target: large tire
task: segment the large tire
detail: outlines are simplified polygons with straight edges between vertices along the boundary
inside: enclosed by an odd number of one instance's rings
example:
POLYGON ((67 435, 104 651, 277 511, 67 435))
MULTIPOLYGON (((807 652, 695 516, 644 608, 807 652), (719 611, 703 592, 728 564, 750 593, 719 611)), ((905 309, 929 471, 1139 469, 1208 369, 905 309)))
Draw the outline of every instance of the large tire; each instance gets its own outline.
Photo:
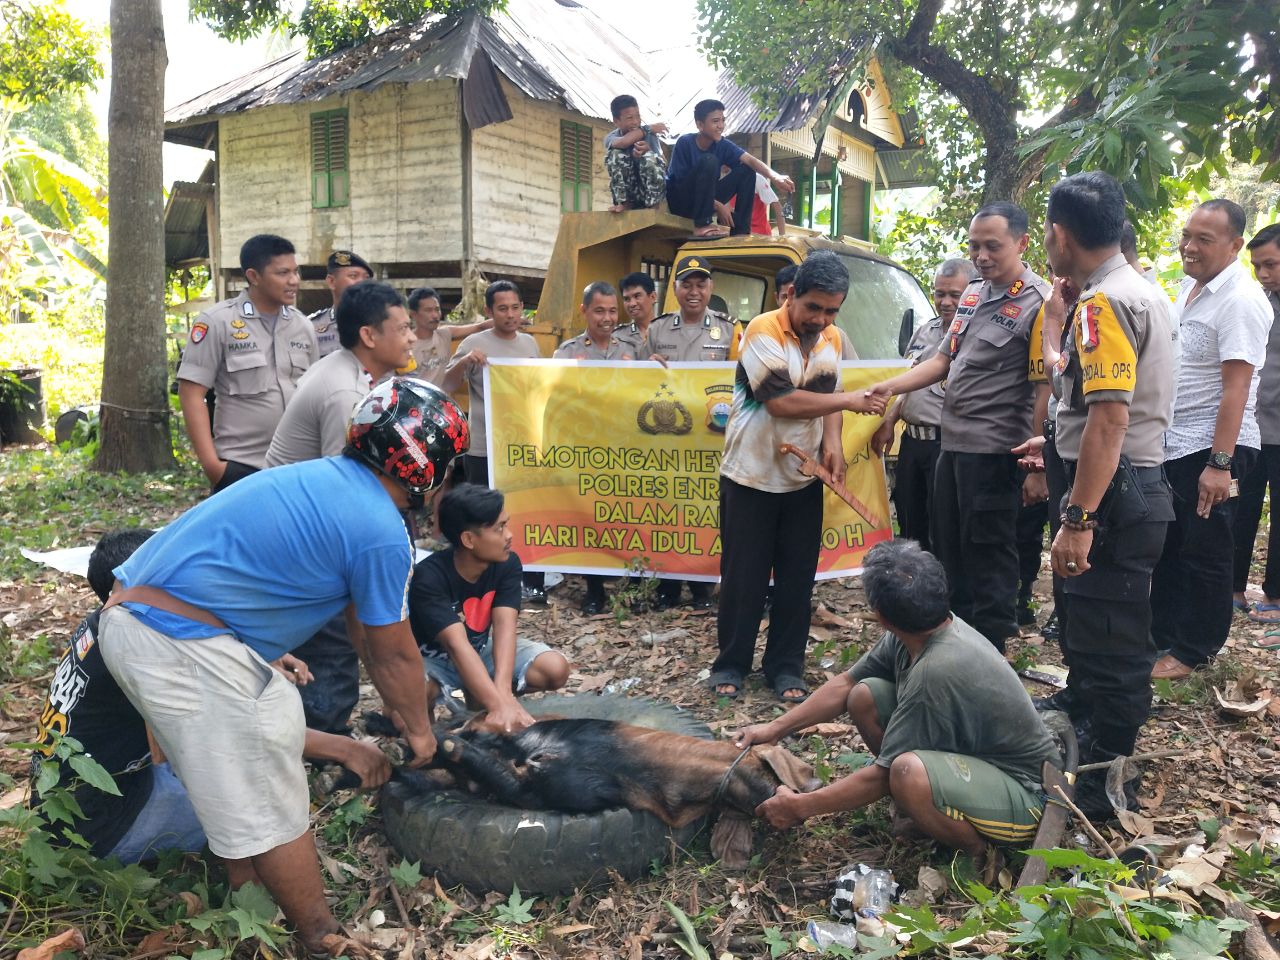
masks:
MULTIPOLYGON (((445 885, 461 884, 476 892, 510 892, 517 884, 522 893, 546 895, 607 883, 609 868, 628 880, 638 878, 650 869, 653 861, 667 862, 705 827, 705 817, 679 829, 669 827, 650 813, 622 808, 587 814, 521 810, 483 800, 456 790, 424 792, 404 782, 391 782, 381 793, 381 807, 385 831, 392 846, 404 857, 435 873, 445 885)), ((688 713, 668 704, 619 696, 552 696, 522 702, 531 714, 614 720, 711 740, 710 729, 688 713)))

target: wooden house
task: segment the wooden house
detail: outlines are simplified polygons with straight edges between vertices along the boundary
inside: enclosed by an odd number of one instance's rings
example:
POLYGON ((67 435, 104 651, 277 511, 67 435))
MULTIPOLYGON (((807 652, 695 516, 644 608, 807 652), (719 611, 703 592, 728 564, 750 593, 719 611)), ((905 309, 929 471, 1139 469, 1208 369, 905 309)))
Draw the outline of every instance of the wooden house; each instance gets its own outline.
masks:
POLYGON ((692 103, 707 96, 726 100, 732 137, 793 175, 801 186, 794 217, 827 232, 866 237, 872 188, 891 185, 877 151, 898 151, 905 139, 882 82, 865 96, 854 91, 831 121, 816 164, 813 133, 826 100, 790 96, 774 111, 760 111, 743 88, 713 69, 692 49, 643 54, 630 40, 576 0, 509 0, 502 13, 430 18, 389 31, 361 46, 311 60, 293 53, 167 111, 165 140, 212 150, 215 159, 198 183, 176 183, 166 210, 167 260, 172 267, 207 261, 221 297, 239 288, 238 251, 245 238, 264 231, 284 235, 296 244, 305 277, 300 305, 310 311, 327 301, 322 268, 331 249, 351 248, 373 264, 379 276, 404 289, 429 283, 454 300, 471 265, 491 278, 513 278, 535 303, 563 211, 601 210, 610 203, 601 139, 613 127, 608 103, 618 93, 633 92, 651 120, 665 119, 677 133, 692 128, 692 103))

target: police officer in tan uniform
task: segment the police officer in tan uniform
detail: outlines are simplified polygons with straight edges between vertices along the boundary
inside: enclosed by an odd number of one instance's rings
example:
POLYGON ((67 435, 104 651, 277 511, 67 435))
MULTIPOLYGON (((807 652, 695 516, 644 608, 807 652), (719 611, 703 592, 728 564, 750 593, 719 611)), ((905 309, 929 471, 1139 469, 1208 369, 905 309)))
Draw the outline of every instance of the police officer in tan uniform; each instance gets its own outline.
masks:
MULTIPOLYGON (((872 447, 879 457, 892 445, 897 423, 901 421, 904 427, 899 443, 897 463, 894 472, 893 500, 901 536, 918 541, 923 549, 930 550, 929 525, 936 463, 940 450, 941 422, 944 390, 941 382, 899 397, 872 438, 872 447)), ((954 319, 960 302, 968 286, 978 275, 970 260, 948 259, 938 266, 933 285, 933 302, 938 315, 917 328, 903 356, 915 366, 933 355, 954 319)))
MULTIPOLYGON (((553 354, 553 359, 582 360, 629 361, 636 359, 636 351, 632 343, 623 341, 614 335, 618 320, 618 298, 616 289, 607 282, 597 281, 587 286, 584 290, 580 309, 586 325, 584 333, 564 341, 553 354)), ((605 577, 600 575, 585 575, 586 591, 581 609, 588 616, 603 612, 606 598, 604 589, 605 577)))
POLYGON ((622 278, 618 286, 628 322, 623 323, 615 329, 614 337, 630 345, 637 358, 648 354, 648 332, 653 321, 657 295, 654 279, 644 272, 634 272, 622 278))
MULTIPOLYGON (((677 260, 672 276, 675 296, 680 308, 677 312, 662 314, 649 325, 648 351, 641 356, 663 361, 684 362, 729 361, 737 359, 737 344, 733 320, 723 314, 710 309, 709 304, 713 291, 710 263, 694 254, 677 260)), ((659 587, 657 603, 660 609, 675 606, 680 602, 682 580, 663 579, 659 587)), ((689 586, 694 608, 709 609, 713 606, 710 584, 690 581, 689 586)))
MULTIPOLYGON (((1072 719, 1087 730, 1080 762, 1105 762, 1134 752, 1136 737, 1151 708, 1150 672, 1157 656, 1151 637, 1151 579, 1174 514, 1172 492, 1163 472, 1164 434, 1169 425, 1174 381, 1167 298, 1129 266, 1119 248, 1126 201, 1118 181, 1100 172, 1074 174, 1055 185, 1048 201, 1045 247, 1057 273, 1070 278, 1082 292, 1062 338, 1062 350, 1053 367, 1053 389, 1058 402, 1054 443, 1064 465, 1069 486, 1061 504, 1061 526, 1054 539, 1051 556, 1055 573, 1062 577, 1068 615, 1064 643, 1069 663, 1068 688, 1072 719)), ((1083 774, 1077 783, 1076 802, 1089 817, 1111 818, 1105 770, 1083 774)), ((1065 313, 1060 279, 1046 308, 1047 322, 1065 313)), ((1134 780, 1126 786, 1126 805, 1133 807, 1134 780)))
POLYGON ((340 348, 338 331, 334 313, 342 294, 347 287, 359 282, 372 279, 374 275, 372 269, 366 261, 351 251, 333 251, 327 260, 326 283, 331 293, 332 303, 308 316, 308 320, 313 324, 321 358, 340 348))
MULTIPOLYGON (((1028 215, 1014 203, 998 202, 979 209, 969 227, 969 253, 982 278, 969 284, 937 353, 911 370, 871 389, 884 395, 908 393, 946 378, 931 523, 931 546, 947 570, 954 612, 978 630, 1003 652, 1006 638, 1018 634, 1015 606, 1019 577, 1015 527, 1021 503, 1023 482, 1013 450, 1030 436, 1037 390, 1028 378, 1029 355, 1041 345, 1030 343, 1033 320, 1051 288, 1021 261, 1028 242, 1028 215)), ((1049 390, 1043 386, 1044 404, 1049 390)))
POLYGON ((267 234, 253 236, 241 247, 240 262, 248 286, 239 296, 219 303, 199 316, 193 324, 177 376, 185 425, 196 455, 215 492, 264 467, 270 441, 301 376, 319 356, 313 327, 294 305, 300 280, 294 246, 282 237, 267 234), (212 425, 204 396, 212 388, 216 401, 212 425))

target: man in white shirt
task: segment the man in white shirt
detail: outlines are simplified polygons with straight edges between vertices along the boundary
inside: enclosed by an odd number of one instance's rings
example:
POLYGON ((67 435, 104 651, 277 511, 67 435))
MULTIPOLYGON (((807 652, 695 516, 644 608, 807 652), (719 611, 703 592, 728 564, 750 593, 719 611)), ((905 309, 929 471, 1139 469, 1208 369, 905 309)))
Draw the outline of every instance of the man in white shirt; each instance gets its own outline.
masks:
POLYGON ((1182 679, 1214 656, 1225 642, 1232 615, 1233 524, 1237 505, 1231 481, 1247 474, 1258 455, 1261 442, 1255 413, 1259 374, 1264 363, 1272 312, 1266 296, 1237 258, 1244 242, 1244 209, 1230 200, 1212 199, 1195 208, 1182 233, 1180 251, 1186 277, 1172 312, 1181 334, 1181 364, 1173 419, 1165 441, 1165 469, 1174 493, 1176 520, 1169 527, 1164 550, 1152 578, 1152 634, 1157 648, 1169 651, 1154 664, 1152 679, 1182 679))

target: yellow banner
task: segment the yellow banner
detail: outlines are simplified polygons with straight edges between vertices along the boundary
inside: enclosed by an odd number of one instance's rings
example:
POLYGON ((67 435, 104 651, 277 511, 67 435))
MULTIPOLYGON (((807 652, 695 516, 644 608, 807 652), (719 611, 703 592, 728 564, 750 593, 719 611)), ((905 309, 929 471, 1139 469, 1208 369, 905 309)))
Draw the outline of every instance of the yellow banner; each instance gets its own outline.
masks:
MULTIPOLYGON (((724 363, 678 363, 665 369, 655 363, 495 359, 484 368, 491 483, 505 494, 515 549, 526 569, 615 575, 636 562, 660 576, 699 580, 719 579, 719 469, 736 365, 724 363)), ((844 446, 849 468, 845 483, 862 510, 854 510, 827 490, 818 578, 858 574, 866 549, 892 536, 887 489, 881 461, 870 452, 869 441, 881 418, 848 413, 844 419, 844 446)), ((901 365, 844 363, 844 389, 858 390, 900 371, 901 365)))

